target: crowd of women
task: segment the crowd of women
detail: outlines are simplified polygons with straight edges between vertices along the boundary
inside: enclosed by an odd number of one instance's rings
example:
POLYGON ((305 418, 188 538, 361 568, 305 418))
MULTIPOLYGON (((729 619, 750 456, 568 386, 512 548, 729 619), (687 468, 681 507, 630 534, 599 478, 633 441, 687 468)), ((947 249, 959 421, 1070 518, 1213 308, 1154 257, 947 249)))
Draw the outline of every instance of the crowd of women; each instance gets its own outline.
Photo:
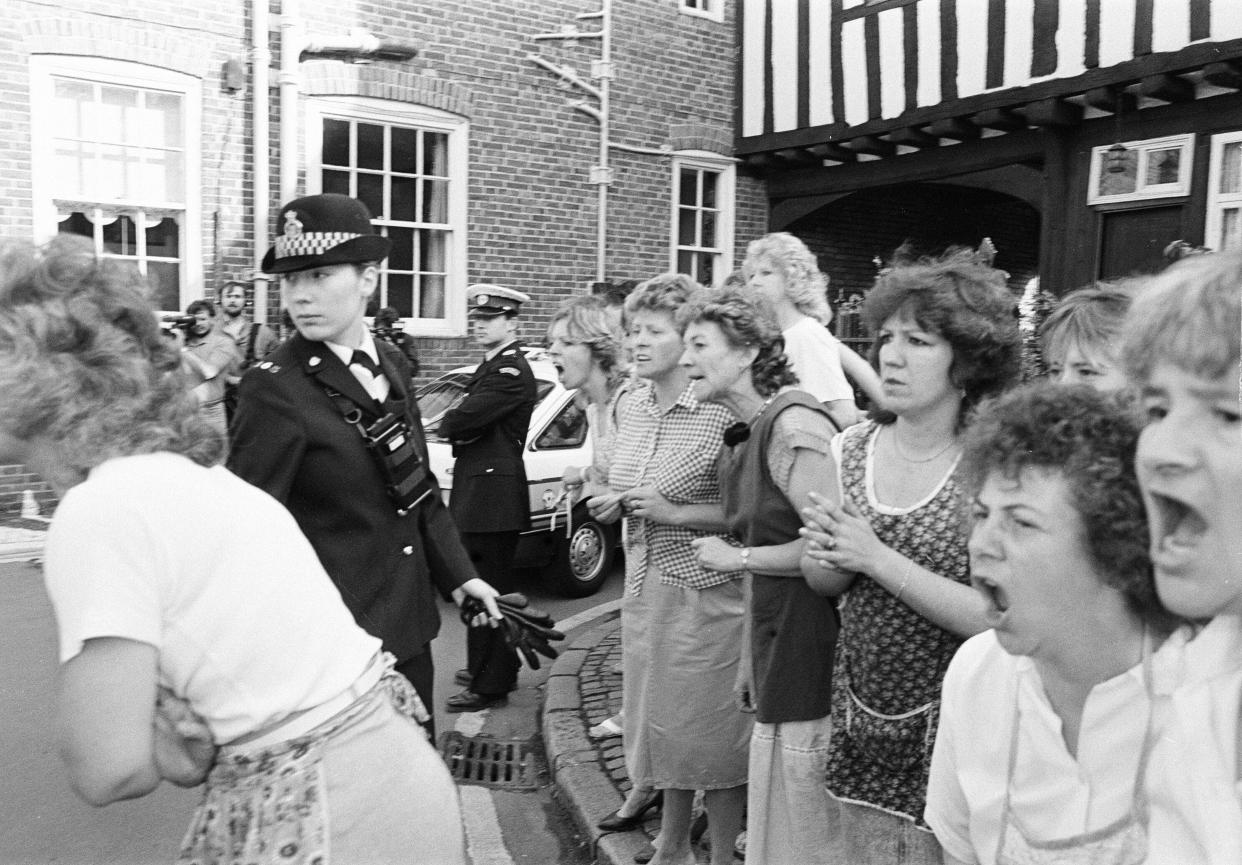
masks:
MULTIPOLYGON (((964 252, 896 264, 879 276, 862 309, 874 342, 865 364, 826 331, 825 279, 803 243, 781 233, 752 242, 739 277, 714 290, 672 273, 641 283, 617 311, 600 298, 572 298, 552 319, 548 340, 563 382, 587 402, 596 460, 564 478, 597 519, 624 524, 623 732, 631 792, 601 826, 624 829, 661 807, 653 865, 694 863, 694 804, 702 793, 713 865, 731 863, 740 832, 753 865, 904 863, 1242 863, 1242 429, 1239 425, 1242 255, 1198 255, 1147 279, 1071 292, 1043 326, 1049 380, 1019 385, 1019 324, 1004 274, 964 252), (846 377, 872 402, 861 419, 846 377)), ((92 802, 142 795, 164 780, 189 785, 233 774, 254 786, 253 812, 203 810, 204 820, 269 821, 298 830, 277 849, 242 851, 260 861, 315 861, 328 843, 325 798, 332 799, 333 860, 462 862, 461 838, 448 775, 413 723, 419 700, 351 617, 288 512, 217 465, 220 447, 186 395, 138 279, 78 247, 0 255, 0 457, 23 459, 65 490, 46 570, 61 627, 63 744, 78 791, 92 802), (219 661, 221 676, 300 718, 303 704, 338 709, 328 751, 265 742, 264 760, 314 775, 312 783, 215 755, 213 741, 244 741, 268 709, 220 701, 189 711, 156 673, 200 658, 206 645, 240 647, 219 661), (167 571, 205 533, 232 537, 240 558, 167 571), (179 628, 166 629, 142 586, 168 583, 179 628), (129 712, 126 736, 103 743, 99 717, 129 712), (108 580, 62 581, 84 558, 108 580), (99 637, 98 609, 123 624, 99 637)))
POLYGON ((880 275, 862 307, 873 341, 866 377, 825 329, 824 281, 809 250, 788 234, 752 242, 740 274, 721 289, 705 289, 671 273, 642 283, 616 311, 595 297, 569 300, 549 329, 551 352, 567 387, 583 387, 592 405, 596 463, 566 477, 599 520, 623 520, 626 558, 622 731, 632 789, 602 829, 628 829, 662 806, 651 863, 693 863, 692 804, 703 791, 713 865, 731 862, 741 828, 751 863, 1185 863, 1242 861, 1242 714, 1242 543, 1239 360, 1242 258, 1228 254, 1195 257, 1151 278, 1088 287, 1066 296, 1042 328, 1046 379, 1021 385, 1017 307, 1004 274, 965 252, 898 264, 880 275), (850 376, 872 405, 862 422, 840 393, 823 389, 825 369, 850 376), (807 321, 823 332, 810 341, 797 333, 807 321))

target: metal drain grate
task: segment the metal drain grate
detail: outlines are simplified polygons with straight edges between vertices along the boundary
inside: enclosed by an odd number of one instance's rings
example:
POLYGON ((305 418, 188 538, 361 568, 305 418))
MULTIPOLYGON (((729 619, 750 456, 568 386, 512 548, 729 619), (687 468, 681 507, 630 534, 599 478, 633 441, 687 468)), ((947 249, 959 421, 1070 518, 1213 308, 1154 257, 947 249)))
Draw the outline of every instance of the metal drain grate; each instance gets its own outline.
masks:
POLYGON ((453 778, 461 783, 508 789, 537 789, 538 783, 534 741, 528 740, 498 739, 483 737, 468 737, 456 731, 447 731, 440 736, 439 750, 447 765, 453 778))

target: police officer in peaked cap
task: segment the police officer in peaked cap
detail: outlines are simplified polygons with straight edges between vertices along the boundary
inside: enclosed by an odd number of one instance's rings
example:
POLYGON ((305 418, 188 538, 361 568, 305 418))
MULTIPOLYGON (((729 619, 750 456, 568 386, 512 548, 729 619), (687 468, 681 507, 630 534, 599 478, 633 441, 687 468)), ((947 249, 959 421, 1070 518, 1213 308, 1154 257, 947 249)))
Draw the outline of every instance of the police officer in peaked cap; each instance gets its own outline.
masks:
MULTIPOLYGON (((536 401, 536 382, 516 334, 520 306, 531 299, 525 294, 503 285, 475 284, 467 290, 473 340, 486 353, 470 381, 463 401, 442 418, 438 432, 452 441, 455 463, 449 508, 479 574, 502 593, 515 590, 513 560, 520 533, 529 527, 529 501, 523 454, 531 415, 536 401)), ((457 681, 467 688, 446 701, 449 712, 474 711, 507 703, 507 694, 515 688, 520 663, 499 629, 470 627, 467 632, 467 669, 458 672, 457 681)))
POLYGON ((277 212, 279 235, 261 263, 263 272, 281 275, 281 301, 298 333, 244 375, 239 387, 228 468, 285 504, 311 543, 359 625, 381 640, 427 706, 432 706, 434 672, 429 644, 440 628, 435 592, 461 600, 468 594, 482 600, 497 621, 496 591, 477 575, 427 468, 427 448, 406 358, 394 346, 375 340, 363 321, 366 304, 378 285, 380 262, 390 253, 391 241, 375 232, 365 204, 344 195, 324 194, 295 199, 277 212), (376 439, 392 447, 376 448, 376 439))

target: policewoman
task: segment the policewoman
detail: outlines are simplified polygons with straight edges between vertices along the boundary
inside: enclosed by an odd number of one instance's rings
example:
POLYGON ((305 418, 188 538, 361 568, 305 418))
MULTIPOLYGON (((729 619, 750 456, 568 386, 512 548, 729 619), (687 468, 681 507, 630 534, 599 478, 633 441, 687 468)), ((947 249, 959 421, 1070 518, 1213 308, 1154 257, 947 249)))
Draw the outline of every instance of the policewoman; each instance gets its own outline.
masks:
MULTIPOLYGON (((513 560, 520 532, 530 526, 527 481, 522 457, 536 396, 535 379, 516 336, 518 312, 529 296, 499 284, 475 284, 467 292, 473 339, 486 353, 470 381, 463 401, 441 419, 440 434, 452 441, 455 459, 449 508, 476 569, 485 580, 501 592, 514 591, 513 560)), ((515 688, 519 664, 515 651, 506 645, 500 629, 470 626, 467 633, 467 668, 456 679, 467 688, 447 701, 448 712, 475 711, 507 703, 507 694, 515 688)))
POLYGON ((480 599, 498 620, 494 589, 476 575, 427 466, 427 447, 405 357, 394 346, 375 340, 363 321, 365 308, 378 283, 380 262, 390 253, 391 241, 375 232, 365 205, 345 195, 323 194, 296 199, 278 211, 282 232, 261 263, 262 272, 281 275, 281 301, 298 333, 242 377, 228 468, 283 503, 295 518, 360 626, 378 638, 397 661, 395 669, 411 682, 425 705, 432 706, 434 673, 430 644, 440 628, 435 591, 461 601, 466 594, 480 599))

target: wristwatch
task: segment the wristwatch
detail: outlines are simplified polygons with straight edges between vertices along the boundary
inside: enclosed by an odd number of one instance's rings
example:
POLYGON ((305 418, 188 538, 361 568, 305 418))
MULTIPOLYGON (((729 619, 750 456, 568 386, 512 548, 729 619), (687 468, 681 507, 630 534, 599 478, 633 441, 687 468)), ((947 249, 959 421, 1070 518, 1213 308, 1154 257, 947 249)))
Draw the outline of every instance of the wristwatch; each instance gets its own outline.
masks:
POLYGON ((751 552, 751 547, 745 547, 740 550, 741 570, 749 573, 750 569, 749 566, 749 559, 751 552))

